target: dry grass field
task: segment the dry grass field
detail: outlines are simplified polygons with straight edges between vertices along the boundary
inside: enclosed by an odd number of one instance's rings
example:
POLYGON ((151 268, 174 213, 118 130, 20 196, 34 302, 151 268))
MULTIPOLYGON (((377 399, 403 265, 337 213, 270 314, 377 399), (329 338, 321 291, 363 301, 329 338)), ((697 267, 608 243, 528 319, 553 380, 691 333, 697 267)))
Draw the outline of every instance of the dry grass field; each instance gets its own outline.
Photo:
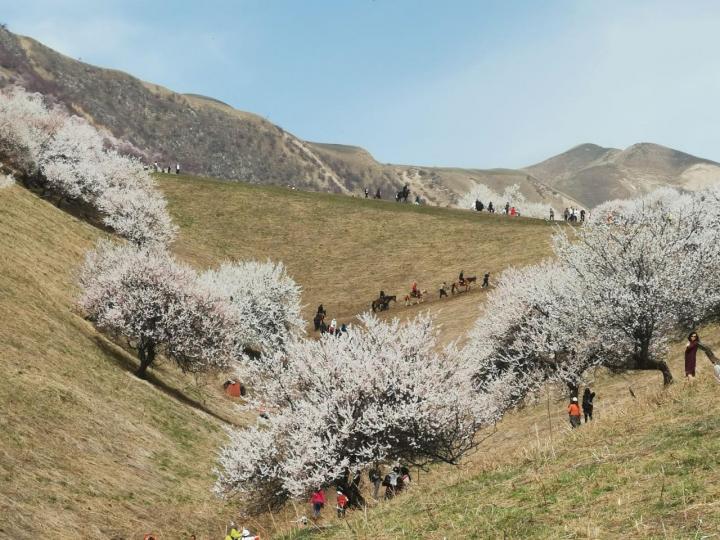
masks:
MULTIPOLYGON (((225 425, 249 422, 220 391, 221 375, 192 379, 161 361, 147 383, 132 376, 135 357, 96 331, 74 308, 75 273, 85 253, 103 234, 18 186, 0 190, 0 432, 0 538, 32 539, 51 531, 55 538, 138 538, 152 530, 164 538, 221 538, 227 519, 238 517, 237 504, 221 502, 212 495, 212 470, 225 425)), ((698 382, 662 391, 657 373, 617 377, 598 374, 595 384, 598 394, 596 423, 571 434, 566 426, 565 403, 557 390, 503 420, 475 454, 459 467, 439 467, 421 473, 411 491, 393 501, 351 516, 346 522, 322 521, 320 530, 298 530, 299 537, 372 538, 440 538, 545 537, 588 538, 709 537, 720 529, 716 500, 720 490, 716 469, 720 453, 717 387, 702 364, 698 382)), ((408 289, 413 278, 432 292, 432 300, 420 306, 393 305, 388 315, 410 316, 427 307, 439 318, 444 340, 455 339, 470 327, 485 293, 479 289, 440 302, 434 290, 442 280, 451 281, 462 268, 468 276, 489 271, 495 276, 506 266, 528 264, 548 255, 551 226, 543 222, 350 198, 163 175, 158 179, 180 231, 175 252, 198 267, 214 266, 223 259, 268 258, 284 261, 302 289, 308 319, 320 301, 342 322, 351 321, 382 288, 394 295, 408 289)), ((290 506, 284 514, 246 521, 266 539, 288 534, 291 519, 308 509, 290 506)), ((716 328, 701 334, 720 347, 716 328)), ((680 345, 671 355, 680 359, 680 345)))
POLYGON ((181 230, 175 249, 179 256, 198 267, 214 266, 223 259, 269 259, 284 261, 292 277, 303 287, 304 316, 310 322, 318 304, 323 303, 330 317, 336 317, 340 323, 353 321, 357 314, 370 309, 370 303, 383 290, 388 294, 398 296, 398 304, 392 304, 387 315, 405 317, 426 308, 435 313, 445 339, 457 338, 466 331, 477 317, 477 307, 484 293, 479 287, 450 299, 438 300, 438 289, 443 280, 450 284, 463 269, 466 276, 478 275, 478 286, 485 271, 495 278, 503 269, 513 265, 525 265, 549 256, 552 225, 548 222, 465 211, 373 200, 171 175, 158 175, 159 185, 169 199, 171 214, 181 230), (401 299, 409 290, 413 280, 417 280, 419 287, 428 290, 430 301, 406 309, 401 299))
MULTIPOLYGON (((167 536, 194 532, 209 538, 219 535, 224 524, 238 509, 220 502, 210 493, 216 451, 224 439, 223 425, 247 421, 220 392, 221 376, 194 379, 161 362, 149 383, 133 378, 134 357, 94 329, 75 309, 75 274, 84 254, 104 234, 17 186, 0 190, 0 345, 0 411, 0 537, 23 539, 51 529, 57 538, 138 538, 149 529, 167 536)), ((366 308, 379 285, 393 294, 416 278, 423 287, 444 278, 450 280, 462 265, 467 274, 486 268, 495 274, 508 263, 521 264, 548 253, 549 227, 543 223, 487 217, 479 220, 470 213, 362 201, 358 199, 204 180, 168 177, 159 182, 170 199, 172 215, 181 227, 177 253, 198 266, 210 266, 226 258, 282 259, 304 289, 307 317, 321 301, 344 322, 366 308), (535 244, 531 250, 523 249, 525 235, 535 244)), ((452 323, 453 338, 475 318, 480 292, 472 292, 444 302, 441 317, 452 323)), ((393 305, 390 314, 411 315, 419 309, 393 305)), ((268 531, 273 519, 267 516, 254 523, 268 531)), ((425 304, 432 309, 442 306, 434 300, 425 304)))

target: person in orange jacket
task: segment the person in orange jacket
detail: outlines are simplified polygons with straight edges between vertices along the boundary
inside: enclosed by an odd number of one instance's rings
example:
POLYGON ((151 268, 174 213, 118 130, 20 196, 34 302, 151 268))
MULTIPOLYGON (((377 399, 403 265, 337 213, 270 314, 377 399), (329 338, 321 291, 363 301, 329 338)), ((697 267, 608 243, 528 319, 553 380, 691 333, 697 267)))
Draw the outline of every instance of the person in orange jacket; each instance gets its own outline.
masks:
POLYGON ((580 408, 578 404, 578 398, 573 396, 570 403, 568 406, 568 411, 570 423, 573 429, 581 425, 581 413, 580 408))

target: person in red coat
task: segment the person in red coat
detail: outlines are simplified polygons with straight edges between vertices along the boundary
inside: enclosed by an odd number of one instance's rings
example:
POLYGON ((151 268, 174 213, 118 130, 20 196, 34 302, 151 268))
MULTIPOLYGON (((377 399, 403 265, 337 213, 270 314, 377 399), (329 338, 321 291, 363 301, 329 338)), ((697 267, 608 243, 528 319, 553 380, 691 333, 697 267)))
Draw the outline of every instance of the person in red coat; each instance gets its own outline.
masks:
POLYGON ((689 339, 685 352, 685 373, 686 377, 695 377, 696 371, 696 357, 699 341, 698 336, 696 332, 692 332, 689 336, 688 341, 689 339))
POLYGON ((321 509, 322 509, 326 501, 324 491, 319 487, 312 495, 310 501, 313 508, 313 516, 316 520, 319 517, 321 509))
POLYGON ((337 515, 339 518, 345 516, 346 510, 349 500, 347 496, 342 493, 339 489, 337 492, 337 515))

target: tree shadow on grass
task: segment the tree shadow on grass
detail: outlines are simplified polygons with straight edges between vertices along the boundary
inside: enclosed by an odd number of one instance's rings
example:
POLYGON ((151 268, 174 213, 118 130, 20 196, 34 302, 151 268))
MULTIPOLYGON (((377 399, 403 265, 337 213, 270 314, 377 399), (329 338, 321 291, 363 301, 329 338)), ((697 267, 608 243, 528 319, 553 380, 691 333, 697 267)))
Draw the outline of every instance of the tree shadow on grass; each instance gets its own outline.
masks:
MULTIPOLYGON (((138 381, 146 381, 154 387, 176 401, 200 411, 228 425, 236 427, 242 427, 237 423, 210 409, 200 402, 186 395, 180 390, 171 386, 157 377, 154 373, 148 372, 145 379, 138 378, 138 381)), ((95 335, 93 338, 97 346, 120 367, 126 371, 132 373, 134 377, 138 364, 130 354, 121 347, 101 335, 95 335)))

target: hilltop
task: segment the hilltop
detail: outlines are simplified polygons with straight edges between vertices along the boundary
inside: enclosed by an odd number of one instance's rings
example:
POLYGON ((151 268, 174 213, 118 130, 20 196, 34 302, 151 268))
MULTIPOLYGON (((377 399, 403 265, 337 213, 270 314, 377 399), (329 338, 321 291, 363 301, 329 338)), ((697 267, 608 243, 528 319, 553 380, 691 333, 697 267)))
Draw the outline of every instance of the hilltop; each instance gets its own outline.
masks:
POLYGON ((625 149, 606 148, 591 144, 580 145, 540 163, 526 168, 527 172, 549 186, 568 195, 590 208, 608 200, 631 198, 647 193, 659 187, 668 186, 691 190, 697 190, 720 182, 720 164, 682 152, 652 143, 637 143, 625 149))
POLYGON ((497 193, 516 183, 527 200, 552 205, 559 209, 570 205, 591 207, 610 199, 644 193, 656 186, 669 185, 695 189, 720 180, 720 169, 716 163, 656 145, 646 144, 635 145, 623 151, 586 144, 524 169, 503 168, 471 169, 380 163, 368 151, 355 146, 309 142, 254 114, 236 109, 212 97, 179 93, 120 71, 100 68, 65 56, 28 37, 18 36, 0 27, 0 87, 14 83, 44 95, 108 132, 123 150, 139 155, 148 163, 159 162, 163 167, 180 163, 184 171, 200 175, 254 183, 292 186, 307 190, 359 195, 364 188, 381 189, 384 199, 390 199, 407 183, 415 193, 434 204, 444 206, 455 204, 476 183, 483 183, 497 193))

